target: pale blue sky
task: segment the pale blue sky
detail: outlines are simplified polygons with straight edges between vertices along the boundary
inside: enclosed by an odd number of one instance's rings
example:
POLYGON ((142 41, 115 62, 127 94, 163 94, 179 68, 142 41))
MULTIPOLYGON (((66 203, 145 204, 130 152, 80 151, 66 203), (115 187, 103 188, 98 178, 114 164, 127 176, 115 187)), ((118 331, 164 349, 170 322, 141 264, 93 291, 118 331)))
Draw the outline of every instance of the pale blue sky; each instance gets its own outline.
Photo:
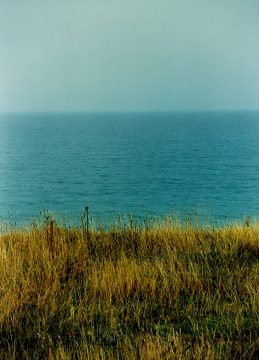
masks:
POLYGON ((46 0, 42 1, 28 0, 0 0, 0 111, 154 111, 259 109, 259 0, 91 0, 46 0))

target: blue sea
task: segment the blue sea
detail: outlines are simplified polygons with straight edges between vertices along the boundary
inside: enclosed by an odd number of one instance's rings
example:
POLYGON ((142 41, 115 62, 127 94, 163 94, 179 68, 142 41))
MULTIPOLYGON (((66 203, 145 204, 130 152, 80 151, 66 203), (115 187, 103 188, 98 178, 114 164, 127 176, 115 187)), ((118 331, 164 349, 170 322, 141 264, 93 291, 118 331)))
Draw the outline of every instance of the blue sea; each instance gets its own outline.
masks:
POLYGON ((188 112, 184 113, 62 113, 0 114, 0 220, 21 223, 29 221, 37 217, 46 209, 60 219, 79 219, 85 206, 89 207, 90 216, 108 221, 122 215, 132 215, 139 220, 148 217, 162 217, 170 214, 181 216, 188 214, 196 215, 203 221, 214 223, 225 223, 241 221, 246 217, 259 220, 259 112, 188 112))

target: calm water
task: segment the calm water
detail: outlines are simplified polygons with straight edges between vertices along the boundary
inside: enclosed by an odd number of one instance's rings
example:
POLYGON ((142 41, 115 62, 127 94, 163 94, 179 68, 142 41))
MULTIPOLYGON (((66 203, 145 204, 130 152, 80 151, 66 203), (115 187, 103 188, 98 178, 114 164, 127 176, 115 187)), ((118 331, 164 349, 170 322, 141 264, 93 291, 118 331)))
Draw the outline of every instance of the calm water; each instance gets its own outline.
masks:
POLYGON ((227 221, 240 220, 247 216, 259 218, 259 113, 173 113, 129 114, 32 114, 0 115, 0 219, 22 222, 39 215, 43 209, 48 209, 63 217, 79 217, 84 207, 88 204, 92 216, 107 219, 116 215, 133 213, 138 217, 174 213, 197 212, 201 218, 211 221, 227 221))

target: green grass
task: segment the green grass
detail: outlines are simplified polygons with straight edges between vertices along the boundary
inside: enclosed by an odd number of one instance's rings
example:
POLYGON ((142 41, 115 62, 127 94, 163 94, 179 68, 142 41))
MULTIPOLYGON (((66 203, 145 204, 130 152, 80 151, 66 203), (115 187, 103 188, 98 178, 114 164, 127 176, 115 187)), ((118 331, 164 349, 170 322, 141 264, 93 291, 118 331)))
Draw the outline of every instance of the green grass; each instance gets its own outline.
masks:
POLYGON ((7 228, 0 233, 0 359, 185 359, 259 359, 259 225, 255 223, 217 228, 185 226, 167 221, 144 227, 126 226, 110 226, 107 230, 91 228, 88 235, 79 228, 67 229, 54 224, 53 231, 48 224, 29 226, 25 229, 7 228))

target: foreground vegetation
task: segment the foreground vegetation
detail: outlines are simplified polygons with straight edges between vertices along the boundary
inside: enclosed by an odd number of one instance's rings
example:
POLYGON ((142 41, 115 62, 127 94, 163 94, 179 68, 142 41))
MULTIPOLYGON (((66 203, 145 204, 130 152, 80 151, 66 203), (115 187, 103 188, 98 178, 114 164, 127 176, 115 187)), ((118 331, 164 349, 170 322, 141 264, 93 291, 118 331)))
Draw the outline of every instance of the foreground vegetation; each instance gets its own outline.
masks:
POLYGON ((0 359, 185 359, 259 359, 259 224, 248 224, 224 227, 219 229, 196 227, 189 224, 183 226, 169 220, 162 223, 137 227, 132 221, 126 226, 111 226, 107 229, 96 227, 89 230, 78 228, 66 228, 49 221, 45 224, 35 224, 22 229, 8 227, 2 230, 0 241, 0 359))

